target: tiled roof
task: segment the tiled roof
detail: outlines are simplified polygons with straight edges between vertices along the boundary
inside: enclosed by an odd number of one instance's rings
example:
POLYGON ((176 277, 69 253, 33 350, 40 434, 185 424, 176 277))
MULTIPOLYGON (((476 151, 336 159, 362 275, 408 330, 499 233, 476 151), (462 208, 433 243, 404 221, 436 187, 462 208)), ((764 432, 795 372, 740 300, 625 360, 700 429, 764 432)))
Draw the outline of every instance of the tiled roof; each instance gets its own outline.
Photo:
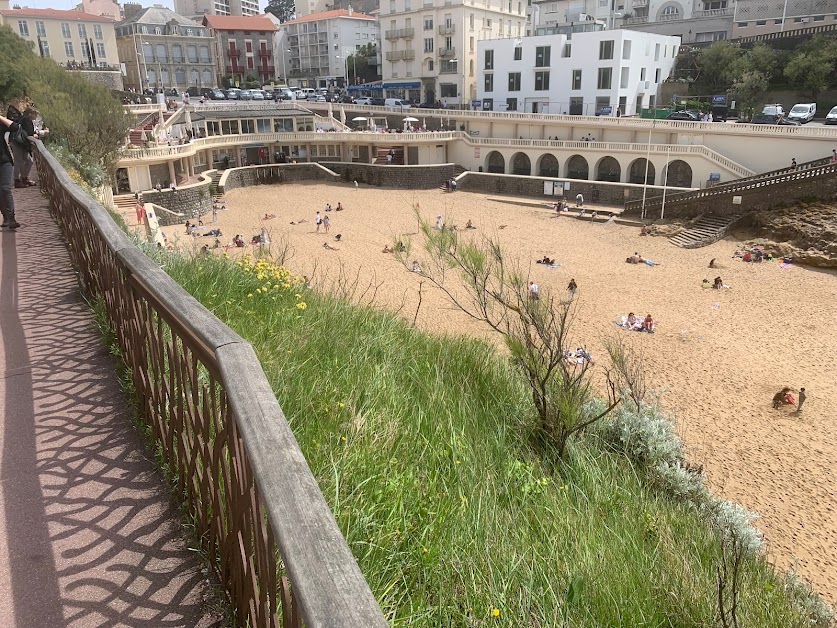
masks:
POLYGON ((43 9, 25 8, 19 9, 6 9, 0 10, 0 14, 11 17, 38 17, 68 20, 87 21, 116 22, 115 18, 95 15, 73 10, 43 9))
POLYGON ((270 19, 263 16, 234 16, 206 15, 204 18, 204 24, 216 30, 232 30, 255 31, 276 31, 277 28, 270 19))
POLYGON ((137 14, 124 20, 120 25, 125 25, 135 23, 149 25, 159 25, 161 26, 169 24, 173 21, 179 25, 187 28, 192 27, 201 26, 198 23, 176 13, 170 9, 160 6, 153 6, 145 8, 137 14))
POLYGON ((311 14, 285 22, 285 24, 290 24, 308 21, 336 18, 343 17, 370 20, 376 20, 373 16, 358 12, 350 12, 344 9, 335 10, 311 14))

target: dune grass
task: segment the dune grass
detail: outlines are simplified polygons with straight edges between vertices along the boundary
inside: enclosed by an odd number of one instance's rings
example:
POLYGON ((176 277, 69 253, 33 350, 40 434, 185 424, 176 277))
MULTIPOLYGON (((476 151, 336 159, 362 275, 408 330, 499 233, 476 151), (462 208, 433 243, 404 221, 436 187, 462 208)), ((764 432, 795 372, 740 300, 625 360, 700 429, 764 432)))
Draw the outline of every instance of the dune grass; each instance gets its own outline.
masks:
MULTIPOLYGON (((331 508, 375 595, 393 626, 715 626, 715 570, 720 549, 714 533, 692 507, 657 493, 625 457, 605 451, 590 435, 573 441, 566 464, 555 469, 533 452, 531 395, 508 361, 484 344, 467 338, 441 338, 417 331, 388 313, 357 307, 303 288, 296 278, 265 263, 231 261, 208 256, 195 259, 165 255, 161 259, 168 273, 254 346, 290 424, 331 508)), ((809 618, 780 576, 758 556, 746 559, 739 618, 742 626, 811 626, 809 618)))

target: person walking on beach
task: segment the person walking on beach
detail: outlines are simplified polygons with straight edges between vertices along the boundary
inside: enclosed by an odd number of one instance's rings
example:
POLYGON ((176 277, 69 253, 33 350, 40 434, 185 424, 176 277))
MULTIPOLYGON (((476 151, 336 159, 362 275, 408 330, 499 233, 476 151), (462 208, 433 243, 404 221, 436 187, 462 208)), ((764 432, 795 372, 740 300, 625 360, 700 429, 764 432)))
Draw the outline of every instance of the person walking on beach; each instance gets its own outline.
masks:
POLYGON ((325 216, 323 219, 323 225, 325 233, 329 233, 330 224, 330 220, 329 216, 325 216))
POLYGON ((582 194, 580 192, 576 197, 576 207, 583 207, 584 198, 582 194))
POLYGON ((535 282, 531 281, 529 283, 529 296, 532 301, 539 301, 539 287, 535 282))
POLYGON ((803 405, 807 397, 806 392, 804 387, 799 389, 797 409, 797 414, 800 414, 803 405))
POLYGON ((577 289, 577 285, 574 279, 575 278, 571 278, 567 288, 568 294, 569 299, 572 300, 576 293, 577 289))
POLYGON ((315 230, 318 234, 321 225, 322 223, 322 219, 321 215, 319 211, 317 211, 316 214, 315 218, 316 230, 315 230))

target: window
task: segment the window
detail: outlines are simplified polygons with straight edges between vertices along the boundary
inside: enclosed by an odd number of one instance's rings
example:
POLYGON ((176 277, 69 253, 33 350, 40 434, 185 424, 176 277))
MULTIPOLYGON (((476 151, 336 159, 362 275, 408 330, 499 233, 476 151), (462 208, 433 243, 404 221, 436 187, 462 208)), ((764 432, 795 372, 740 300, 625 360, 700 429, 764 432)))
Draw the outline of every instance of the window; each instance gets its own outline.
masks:
POLYGON ((294 119, 286 119, 278 118, 274 120, 274 132, 294 132, 294 119))
MULTIPOLYGON (((748 24, 748 22, 738 22, 737 25, 739 27, 746 27, 748 24)), ((776 23, 781 23, 781 20, 777 20, 776 23)))
POLYGON ((441 83, 440 86, 440 96, 453 98, 457 97, 457 84, 449 84, 441 83))
POLYGON ((183 55, 182 46, 178 44, 172 45, 172 58, 173 62, 178 63, 183 63, 183 55))
POLYGON ((189 63, 197 63, 198 58, 197 51, 197 47, 194 45, 188 45, 187 48, 187 59, 189 63))
POLYGON ((45 39, 40 42, 41 44, 41 51, 43 56, 48 58, 51 56, 50 53, 49 45, 48 41, 45 39))
POLYGON ((193 29, 187 28, 186 31, 186 35, 188 36, 192 36, 193 34, 193 29))
POLYGON ((656 44, 655 47, 655 52, 654 59, 655 61, 659 61, 660 55, 660 44, 656 44))
POLYGON ((247 68, 250 69, 254 69, 255 65, 254 64, 254 59, 252 56, 248 56, 247 59, 247 68))
POLYGON ((661 13, 661 21, 666 21, 675 20, 679 19, 680 15, 680 11, 678 6, 669 5, 664 8, 661 13))
POLYGON ((36 21, 36 31, 38 36, 43 37, 41 38, 46 37, 45 26, 43 21, 36 21))
POLYGON ((427 64, 428 66, 428 70, 429 72, 433 72, 434 70, 434 60, 430 59, 432 60, 428 60, 427 64))
POLYGON ((65 49, 65 54, 67 58, 74 58, 73 43, 71 42, 66 42, 64 43, 65 49))
POLYGON ((28 37, 29 35, 28 23, 24 20, 18 20, 18 24, 20 35, 23 37, 28 37))
POLYGON ((245 120, 241 120, 241 133, 255 133, 255 121, 251 119, 247 119, 245 120))
POLYGON ((474 38, 472 35, 469 39, 469 50, 470 52, 474 52, 474 38))
POLYGON ((630 60, 631 56, 631 40, 623 40, 622 59, 624 60, 630 60))
POLYGON ((571 90, 580 90, 582 85, 582 70, 578 69, 576 70, 572 70, 572 85, 571 90))
POLYGON ((549 90, 549 71, 536 71, 535 74, 535 91, 544 91, 549 90))
POLYGON ((640 75, 640 81, 645 81, 646 79, 646 68, 641 68, 640 75))
POLYGON ((824 15, 817 15, 819 16, 814 16, 813 19, 814 22, 824 21, 825 17, 824 15))
POLYGON ((759 20, 755 22, 755 25, 758 27, 767 25, 766 24, 766 20, 759 20))
POLYGON ((424 18, 424 30, 427 31, 432 31, 433 29, 433 19, 431 18, 424 18))
POLYGON ((541 46, 536 48, 536 60, 535 67, 550 67, 550 56, 551 46, 541 46))
POLYGON ((655 83, 660 83, 661 77, 661 68, 660 70, 659 68, 655 70, 655 83))
POLYGON ((339 34, 340 33, 336 32, 332 35, 334 35, 333 39, 338 39, 339 35, 339 34))
POLYGON ((606 41, 600 41, 599 52, 599 60, 608 60, 613 59, 614 51, 614 40, 608 40, 606 41))
POLYGON ((105 45, 102 43, 96 43, 97 58, 101 60, 106 58, 106 52, 105 45))
POLYGON ((507 111, 517 111, 517 102, 518 102, 517 98, 507 98, 506 105, 507 103, 507 111))
POLYGON ((434 38, 425 38, 424 41, 424 52, 427 53, 432 53, 434 50, 434 38))
POLYGON ((727 8, 727 0, 710 0, 708 1, 704 0, 703 5, 703 10, 712 10, 723 9, 727 8))
POLYGON ((508 73, 508 91, 521 91, 521 72, 515 73, 508 73))
POLYGON ((492 92, 494 85, 494 74, 486 74, 484 78, 484 90, 487 92, 492 92))
POLYGON ((485 50, 485 56, 484 54, 485 61, 484 70, 494 70, 494 50, 485 50))
POLYGON ((522 47, 519 47, 519 46, 514 48, 514 57, 513 57, 515 61, 519 61, 522 60, 522 47))
POLYGON ((256 121, 257 125, 257 133, 267 133, 271 132, 271 119, 259 119, 256 121))
POLYGON ((200 54, 200 63, 206 64, 210 63, 209 46, 200 46, 199 52, 200 54))
POLYGON ((563 45, 562 54, 562 58, 569 58, 571 55, 571 49, 572 51, 571 43, 567 43, 563 45))
POLYGON ((181 86, 186 84, 186 73, 185 69, 181 68, 177 68, 175 71, 175 82, 181 86))
POLYGON ((227 135, 235 134, 239 134, 239 127, 238 120, 221 120, 221 126, 222 134, 227 135))
POLYGON ((469 16, 469 24, 470 30, 473 30, 474 28, 474 15, 472 12, 469 16))
POLYGON ((597 89, 611 89, 612 77, 612 68, 598 68, 598 76, 597 89))
POLYGON ((629 67, 621 67, 620 84, 620 89, 624 89, 628 88, 630 69, 629 67))

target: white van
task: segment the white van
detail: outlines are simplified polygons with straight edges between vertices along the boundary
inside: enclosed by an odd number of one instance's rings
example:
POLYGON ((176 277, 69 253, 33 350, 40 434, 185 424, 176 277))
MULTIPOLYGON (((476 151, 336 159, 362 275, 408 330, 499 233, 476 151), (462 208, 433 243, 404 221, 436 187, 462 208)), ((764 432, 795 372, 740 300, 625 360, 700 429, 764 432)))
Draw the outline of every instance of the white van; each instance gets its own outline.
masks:
POLYGON ((398 107, 404 109, 411 108, 411 104, 409 101, 405 101, 400 99, 391 98, 387 98, 385 101, 385 106, 392 107, 398 107))
POLYGON ((826 116, 825 121, 825 125, 832 125, 837 124, 837 106, 834 106, 829 112, 826 116))
POLYGON ((296 95, 298 100, 307 100, 309 96, 317 94, 313 88, 301 88, 297 90, 296 95))
POLYGON ((813 120, 816 113, 816 103, 803 103, 801 104, 795 104, 788 114, 788 119, 799 121, 802 125, 813 120))

